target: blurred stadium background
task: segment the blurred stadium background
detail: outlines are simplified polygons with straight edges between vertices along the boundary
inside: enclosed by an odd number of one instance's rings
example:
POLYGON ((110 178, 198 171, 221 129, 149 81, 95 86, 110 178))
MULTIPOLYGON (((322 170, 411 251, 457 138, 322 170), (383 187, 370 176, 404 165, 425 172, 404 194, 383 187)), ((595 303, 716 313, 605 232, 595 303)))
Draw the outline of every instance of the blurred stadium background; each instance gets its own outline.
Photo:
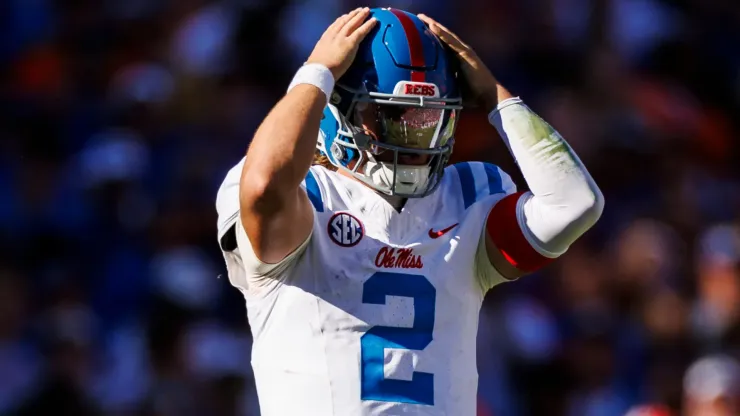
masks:
MULTIPOLYGON (((241 158, 256 126, 277 99, 326 26, 340 13, 360 5, 393 6, 434 16, 471 43, 504 83, 563 133, 595 176, 609 201, 601 223, 551 268, 490 292, 481 317, 479 347, 481 416, 556 415, 740 415, 740 232, 740 3, 736 0, 413 0, 368 4, 342 0, 3 0, 0 18, 0 415, 258 415, 249 362, 250 339, 242 297, 228 285, 216 241, 214 194, 225 172, 241 158)), ((484 160, 501 165, 524 185, 509 154, 479 110, 464 110, 454 158, 484 160)))

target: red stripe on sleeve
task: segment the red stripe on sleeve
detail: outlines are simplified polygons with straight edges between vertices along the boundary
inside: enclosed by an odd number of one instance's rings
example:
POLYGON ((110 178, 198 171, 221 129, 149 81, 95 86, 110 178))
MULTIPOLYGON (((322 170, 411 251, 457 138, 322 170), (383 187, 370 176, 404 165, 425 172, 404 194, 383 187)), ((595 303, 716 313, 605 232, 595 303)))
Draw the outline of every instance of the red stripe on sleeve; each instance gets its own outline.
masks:
MULTIPOLYGON (((410 58, 412 67, 420 68, 425 67, 424 51, 421 36, 418 30, 410 17, 403 11, 395 9, 390 9, 400 22, 404 30, 408 43, 410 58)), ((425 82, 426 80, 425 73, 422 71, 411 71, 411 81, 416 82, 425 82)))
POLYGON ((537 252, 526 239, 517 220, 517 203, 524 192, 519 192, 505 197, 493 206, 486 222, 487 232, 498 249, 511 265, 524 272, 533 272, 551 263, 554 259, 546 257, 537 252))

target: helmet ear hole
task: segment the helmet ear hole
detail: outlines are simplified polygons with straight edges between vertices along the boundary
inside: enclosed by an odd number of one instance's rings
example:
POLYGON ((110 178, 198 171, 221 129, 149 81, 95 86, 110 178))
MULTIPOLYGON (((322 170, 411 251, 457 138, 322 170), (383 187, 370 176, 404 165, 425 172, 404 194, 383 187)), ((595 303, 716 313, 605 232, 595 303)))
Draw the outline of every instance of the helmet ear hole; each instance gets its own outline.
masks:
POLYGON ((343 147, 336 142, 334 142, 331 147, 330 150, 334 159, 339 162, 340 162, 344 160, 346 156, 346 152, 343 147))

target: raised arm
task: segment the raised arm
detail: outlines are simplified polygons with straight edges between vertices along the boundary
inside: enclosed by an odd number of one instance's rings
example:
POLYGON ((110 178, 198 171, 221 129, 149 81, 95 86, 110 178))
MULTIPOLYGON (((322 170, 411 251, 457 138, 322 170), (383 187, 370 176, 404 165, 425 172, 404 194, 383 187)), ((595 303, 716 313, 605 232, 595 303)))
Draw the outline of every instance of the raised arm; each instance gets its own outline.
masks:
POLYGON ((571 148, 557 131, 525 105, 519 98, 510 97, 501 100, 489 115, 489 121, 498 131, 515 158, 531 191, 508 196, 494 206, 487 220, 487 249, 489 257, 505 278, 514 278, 539 269, 564 253, 571 244, 595 224, 600 217, 604 206, 603 195, 586 168, 571 148))
POLYGON ((463 75, 475 97, 489 112, 489 120, 497 129, 509 148, 530 188, 530 192, 517 193, 503 198, 491 210, 486 221, 484 245, 490 262, 504 278, 513 279, 538 269, 564 253, 573 242, 595 224, 602 212, 604 205, 603 195, 584 165, 558 132, 531 110, 519 99, 514 97, 500 84, 472 49, 447 28, 427 16, 419 15, 429 28, 459 56, 463 75))
POLYGON ((240 182, 240 218, 256 257, 264 263, 278 263, 303 243, 311 234, 313 219, 313 210, 306 193, 300 186, 310 167, 316 144, 323 110, 333 89, 335 81, 347 70, 355 56, 359 44, 370 31, 375 23, 373 19, 368 20, 369 8, 360 8, 338 18, 323 34, 305 65, 297 72, 287 94, 275 105, 258 129, 248 150, 240 182))

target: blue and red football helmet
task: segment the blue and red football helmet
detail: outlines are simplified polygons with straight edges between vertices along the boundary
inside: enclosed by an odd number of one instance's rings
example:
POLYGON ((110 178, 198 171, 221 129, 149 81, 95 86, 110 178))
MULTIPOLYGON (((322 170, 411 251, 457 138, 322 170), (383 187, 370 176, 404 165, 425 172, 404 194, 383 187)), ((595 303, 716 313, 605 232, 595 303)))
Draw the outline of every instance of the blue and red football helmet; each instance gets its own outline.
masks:
POLYGON ((455 62, 441 42, 417 16, 398 9, 379 8, 371 10, 371 15, 379 22, 362 43, 350 68, 337 82, 330 101, 324 111, 317 148, 335 167, 349 172, 355 177, 379 192, 408 198, 425 196, 433 192, 439 184, 454 144, 454 135, 462 103, 454 66, 455 62))

